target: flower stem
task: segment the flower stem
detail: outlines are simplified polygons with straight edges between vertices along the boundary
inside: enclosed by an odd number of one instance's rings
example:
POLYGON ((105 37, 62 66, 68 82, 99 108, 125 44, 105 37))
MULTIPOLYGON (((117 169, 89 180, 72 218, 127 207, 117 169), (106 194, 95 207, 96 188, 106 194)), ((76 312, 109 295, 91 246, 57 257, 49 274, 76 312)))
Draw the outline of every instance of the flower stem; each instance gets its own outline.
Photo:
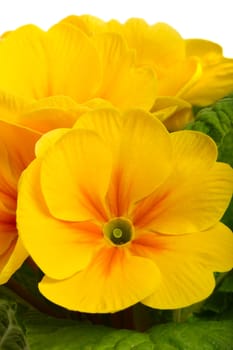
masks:
POLYGON ((52 308, 46 303, 30 294, 27 290, 14 280, 10 279, 6 285, 7 289, 8 288, 16 294, 20 298, 25 301, 25 302, 39 311, 53 317, 60 318, 66 318, 64 314, 58 312, 52 308))
POLYGON ((173 321, 176 323, 180 323, 182 320, 182 309, 177 309, 173 311, 173 321))

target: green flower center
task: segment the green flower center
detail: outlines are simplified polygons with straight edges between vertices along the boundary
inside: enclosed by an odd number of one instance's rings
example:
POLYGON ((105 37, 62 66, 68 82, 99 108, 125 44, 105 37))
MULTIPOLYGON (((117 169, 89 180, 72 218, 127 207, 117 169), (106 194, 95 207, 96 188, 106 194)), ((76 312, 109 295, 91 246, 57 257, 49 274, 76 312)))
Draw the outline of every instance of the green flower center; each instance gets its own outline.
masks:
POLYGON ((112 219, 103 225, 103 231, 104 235, 107 239, 111 241, 112 244, 117 245, 123 245, 131 241, 133 236, 133 226, 130 220, 124 218, 118 217, 120 218, 116 218, 112 219))

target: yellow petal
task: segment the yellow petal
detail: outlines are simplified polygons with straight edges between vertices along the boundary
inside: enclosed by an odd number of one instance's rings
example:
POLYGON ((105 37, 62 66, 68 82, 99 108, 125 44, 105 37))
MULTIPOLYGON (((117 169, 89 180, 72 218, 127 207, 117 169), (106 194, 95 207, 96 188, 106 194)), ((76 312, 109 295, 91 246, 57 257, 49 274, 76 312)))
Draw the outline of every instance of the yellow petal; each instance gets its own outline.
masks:
POLYGON ((7 225, 2 222, 0 224, 0 257, 4 252, 8 250, 8 249, 12 243, 12 242, 15 238, 15 229, 14 232, 12 232, 8 229, 11 228, 10 225, 7 225), (6 227, 7 226, 9 227, 6 227))
POLYGON ((23 245, 21 240, 17 238, 17 242, 12 244, 12 247, 6 252, 4 256, 0 256, 0 284, 2 284, 6 283, 9 279, 21 266, 25 260, 28 256, 28 254, 23 245))
POLYGON ((213 42, 207 40, 199 39, 186 39, 185 42, 186 52, 187 56, 198 56, 205 64, 212 63, 218 61, 222 56, 222 50, 221 46, 213 42))
POLYGON ((113 215, 119 216, 127 214, 134 202, 150 194, 168 176, 172 166, 171 161, 171 145, 168 132, 160 121, 149 114, 139 110, 132 110, 122 115, 113 110, 98 110, 81 116, 75 125, 76 128, 81 128, 94 131, 103 138, 107 145, 107 148, 113 153, 114 165, 108 196, 108 203, 113 215))
POLYGON ((186 41, 186 46, 187 54, 197 56, 202 67, 202 73, 198 80, 183 91, 178 95, 194 104, 204 106, 210 104, 233 91, 233 59, 228 59, 223 57, 221 47, 215 43, 204 40, 190 39, 186 41))
POLYGON ((197 133, 188 131, 182 131, 171 134, 171 138, 173 143, 175 160, 174 170, 171 174, 169 179, 149 198, 139 204, 134 217, 135 224, 144 227, 146 226, 158 232, 172 234, 193 232, 206 229, 217 223, 225 212, 231 198, 233 186, 233 172, 229 165, 221 163, 215 163, 216 155, 216 147, 213 141, 207 136, 201 133, 197 133))
POLYGON ((62 220, 77 221, 93 220, 98 218, 102 220, 107 217, 103 205, 109 182, 111 173, 112 159, 110 152, 104 143, 95 133, 84 130, 72 130, 59 140, 54 147, 50 148, 43 159, 41 171, 41 181, 42 191, 47 205, 52 215, 62 220))
POLYGON ((202 75, 199 81, 195 83, 192 87, 179 96, 187 100, 191 103, 195 105, 205 106, 211 104, 222 97, 227 95, 232 92, 233 88, 233 59, 222 59, 219 63, 207 66, 203 71, 202 75))
POLYGON ((185 91, 189 88, 193 86, 200 77, 202 73, 202 69, 201 65, 199 61, 196 57, 190 57, 185 60, 178 62, 168 67, 160 67, 158 95, 163 96, 176 96, 182 98, 183 91, 185 91))
POLYGON ((106 248, 98 252, 88 267, 88 268, 68 279, 59 281, 53 280, 45 277, 39 285, 40 292, 47 298, 57 304, 72 310, 91 313, 104 313, 115 312, 126 308, 136 303, 150 294, 151 294, 160 282, 160 276, 155 264, 150 260, 130 255, 127 250, 120 248, 106 248), (150 279, 148 276, 154 276, 150 279))
POLYGON ((133 51, 128 49, 124 40, 119 34, 111 33, 106 33, 95 36, 93 39, 101 60, 103 73, 103 77, 98 96, 110 101, 113 105, 123 109, 127 109, 131 107, 137 108, 142 108, 148 110, 152 107, 156 95, 157 85, 157 80, 152 70, 148 68, 135 68, 133 51))
POLYGON ((101 244, 102 240, 100 228, 90 223, 85 223, 81 224, 64 222, 53 218, 47 208, 40 190, 40 161, 38 159, 31 163, 24 173, 21 179, 19 189, 17 216, 17 225, 19 230, 19 234, 25 246, 35 262, 46 274, 52 278, 66 278, 81 270, 87 266, 96 247, 101 244))
POLYGON ((0 48, 0 75, 1 79, 0 84, 0 89, 12 94, 20 96, 24 98, 40 98, 46 95, 48 90, 47 59, 44 47, 45 33, 34 25, 27 25, 9 33, 1 43, 0 48))
POLYGON ((49 30, 47 34, 47 40, 49 56, 50 78, 50 90, 48 95, 66 95, 71 96, 76 102, 82 102, 92 97, 95 93, 100 83, 101 75, 99 58, 96 49, 86 35, 77 28, 67 23, 60 23, 49 30))
POLYGON ((78 16, 72 15, 63 19, 61 22, 72 24, 80 29, 88 35, 91 36, 96 33, 102 32, 102 31, 106 30, 106 23, 100 19, 96 17, 89 15, 84 15, 78 16))
POLYGON ((233 233, 224 225, 220 223, 209 230, 180 236, 165 236, 148 233, 143 235, 133 242, 132 253, 151 259, 156 263, 161 273, 161 283, 153 294, 142 301, 147 305, 155 308, 170 309, 184 307, 206 298, 212 291, 215 285, 212 271, 226 271, 231 269, 233 265, 233 233))
POLYGON ((156 98, 156 100, 150 112, 156 117, 162 121, 169 131, 174 131, 183 129, 188 123, 193 120, 192 108, 191 104, 183 100, 176 97, 171 97, 161 96, 156 98))
POLYGON ((40 157, 44 155, 46 155, 45 154, 51 146, 52 146, 63 136, 68 132, 70 131, 70 128, 58 128, 60 129, 55 129, 48 132, 41 137, 38 141, 35 146, 35 151, 36 157, 40 157))
POLYGON ((8 93, 4 91, 0 91, 0 118, 1 120, 5 120, 7 122, 17 123, 18 121, 18 115, 22 114, 28 104, 32 103, 34 101, 31 99, 25 99, 8 93))
POLYGON ((0 150, 1 154, 0 161, 1 168, 0 177, 0 190, 16 199, 16 192, 18 180, 21 173, 34 158, 34 147, 36 142, 39 138, 40 134, 26 128, 11 124, 4 121, 0 120, 0 150))
POLYGON ((144 20, 137 18, 130 18, 124 25, 120 25, 117 21, 113 20, 108 23, 109 30, 119 32, 124 35, 130 48, 136 49, 137 63, 143 65, 148 64, 152 65, 156 70, 160 64, 161 65, 167 66, 182 59, 185 57, 185 48, 184 41, 177 31, 170 26, 164 23, 157 23, 151 26, 147 24, 144 20))
POLYGON ((72 127, 75 122, 79 116, 89 110, 90 108, 78 104, 68 96, 50 96, 52 97, 45 98, 28 105, 25 109, 25 112, 20 115, 17 120, 17 123, 38 131, 44 133, 56 128, 72 127))

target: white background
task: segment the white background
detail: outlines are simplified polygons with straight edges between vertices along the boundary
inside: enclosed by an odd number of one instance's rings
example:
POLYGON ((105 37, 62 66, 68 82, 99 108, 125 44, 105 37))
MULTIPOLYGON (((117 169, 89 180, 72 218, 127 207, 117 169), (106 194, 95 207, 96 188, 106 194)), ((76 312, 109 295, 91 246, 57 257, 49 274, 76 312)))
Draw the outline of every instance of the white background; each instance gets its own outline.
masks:
POLYGON ((142 17, 150 23, 154 23, 160 21, 166 22, 178 30, 184 38, 202 38, 211 40, 220 44, 224 49, 225 56, 233 57, 233 0, 130 0, 0 0, 0 34, 5 31, 14 29, 21 25, 29 23, 33 23, 44 29, 50 28, 50 26, 64 17, 71 14, 91 14, 106 20, 115 18, 123 22, 130 17, 142 17))

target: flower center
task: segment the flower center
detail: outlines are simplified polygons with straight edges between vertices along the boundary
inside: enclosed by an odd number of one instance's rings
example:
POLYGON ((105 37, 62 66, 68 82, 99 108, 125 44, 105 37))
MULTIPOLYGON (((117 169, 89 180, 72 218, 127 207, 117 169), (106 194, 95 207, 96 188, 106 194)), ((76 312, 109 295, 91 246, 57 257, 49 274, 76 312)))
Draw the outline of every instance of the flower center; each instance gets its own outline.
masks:
POLYGON ((115 218, 110 220, 106 223, 103 226, 103 232, 105 237, 109 240, 115 245, 123 245, 127 243, 132 240, 133 234, 133 226, 130 220, 124 218, 118 217, 120 218, 115 218))

